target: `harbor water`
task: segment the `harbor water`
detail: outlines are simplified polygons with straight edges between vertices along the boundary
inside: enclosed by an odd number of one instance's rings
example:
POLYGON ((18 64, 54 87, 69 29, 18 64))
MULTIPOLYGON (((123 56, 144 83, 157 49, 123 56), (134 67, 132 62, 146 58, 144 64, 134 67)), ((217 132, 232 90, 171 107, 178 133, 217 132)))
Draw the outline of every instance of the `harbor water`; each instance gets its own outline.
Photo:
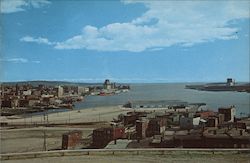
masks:
POLYGON ((186 84, 180 83, 177 84, 171 83, 168 84, 130 84, 131 90, 127 92, 122 93, 111 96, 89 96, 85 97, 85 100, 81 102, 75 103, 75 109, 81 109, 93 107, 102 106, 123 105, 129 101, 146 100, 144 101, 151 100, 180 100, 185 102, 194 103, 206 103, 208 109, 216 111, 220 107, 228 107, 232 105, 236 106, 237 117, 245 116, 250 114, 250 94, 245 92, 233 92, 225 91, 221 92, 201 91, 184 88, 186 84))

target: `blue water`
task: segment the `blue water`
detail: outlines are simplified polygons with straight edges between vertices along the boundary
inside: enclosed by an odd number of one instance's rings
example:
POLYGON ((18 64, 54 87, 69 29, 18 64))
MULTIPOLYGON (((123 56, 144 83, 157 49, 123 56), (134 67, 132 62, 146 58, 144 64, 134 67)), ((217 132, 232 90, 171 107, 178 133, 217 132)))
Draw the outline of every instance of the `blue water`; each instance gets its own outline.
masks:
POLYGON ((82 109, 92 107, 101 106, 122 105, 129 101, 142 100, 179 100, 191 103, 206 103, 208 108, 215 111, 220 107, 225 107, 235 105, 236 107, 237 116, 243 116, 250 113, 250 93, 240 92, 218 92, 202 91, 187 89, 185 89, 185 84, 131 84, 131 89, 129 92, 116 95, 112 96, 87 96, 83 102, 75 103, 75 109, 82 109))

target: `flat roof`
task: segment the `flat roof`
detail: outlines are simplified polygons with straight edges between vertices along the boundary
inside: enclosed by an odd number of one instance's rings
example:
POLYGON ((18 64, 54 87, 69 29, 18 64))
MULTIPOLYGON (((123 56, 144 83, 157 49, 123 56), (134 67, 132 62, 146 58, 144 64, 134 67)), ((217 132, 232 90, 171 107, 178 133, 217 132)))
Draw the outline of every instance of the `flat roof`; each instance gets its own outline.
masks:
POLYGON ((122 139, 118 139, 117 141, 116 139, 116 143, 115 145, 114 141, 112 141, 104 148, 107 149, 126 149, 126 148, 131 141, 132 143, 132 140, 122 139))
POLYGON ((183 105, 187 106, 188 104, 188 102, 186 102, 178 100, 160 100, 156 101, 152 100, 146 101, 141 100, 137 101, 131 101, 129 102, 133 105, 183 105))

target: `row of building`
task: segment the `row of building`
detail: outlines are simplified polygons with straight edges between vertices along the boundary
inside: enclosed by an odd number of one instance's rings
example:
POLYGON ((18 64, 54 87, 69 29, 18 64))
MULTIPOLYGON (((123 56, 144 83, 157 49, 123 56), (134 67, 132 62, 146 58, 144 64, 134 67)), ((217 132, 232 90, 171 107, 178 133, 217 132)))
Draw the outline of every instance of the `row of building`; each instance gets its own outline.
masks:
POLYGON ((89 91, 86 87, 72 86, 56 86, 40 85, 34 86, 30 84, 26 84, 18 85, 20 84, 10 85, 3 84, 2 83, 0 92, 1 96, 0 101, 0 108, 10 109, 11 108, 17 109, 20 108, 43 107, 54 106, 54 107, 67 106, 67 104, 72 104, 75 100, 83 100, 82 93, 89 91))
POLYGON ((129 112, 125 115, 120 115, 114 124, 117 124, 107 128, 100 128, 93 131, 92 140, 93 140, 92 147, 95 148, 103 148, 112 141, 116 142, 117 139, 133 139, 140 148, 140 142, 147 140, 148 142, 148 146, 155 147, 166 147, 201 148, 225 148, 229 147, 240 148, 250 148, 250 119, 239 119, 235 118, 236 110, 234 106, 223 108, 219 108, 217 112, 206 110, 207 111, 197 110, 195 111, 191 108, 184 110, 182 104, 179 109, 176 104, 175 110, 169 111, 136 111, 129 112))
POLYGON ((83 97, 87 95, 97 94, 100 95, 106 95, 110 93, 116 93, 121 91, 130 89, 129 85, 117 85, 116 83, 112 83, 107 79, 101 86, 95 85, 87 86, 71 85, 67 85, 43 84, 30 84, 29 82, 25 83, 10 84, 6 83, 1 83, 0 96, 0 101, 1 115, 8 115, 21 114, 25 111, 26 113, 31 112, 36 112, 42 111, 46 109, 69 108, 73 108, 74 102, 83 100, 83 97))

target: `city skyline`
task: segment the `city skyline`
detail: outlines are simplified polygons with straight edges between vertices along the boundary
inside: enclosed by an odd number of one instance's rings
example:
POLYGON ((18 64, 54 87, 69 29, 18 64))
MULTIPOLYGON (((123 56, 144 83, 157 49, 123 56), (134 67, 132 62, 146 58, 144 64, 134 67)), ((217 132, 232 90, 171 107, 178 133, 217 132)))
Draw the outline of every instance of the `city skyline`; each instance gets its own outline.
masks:
POLYGON ((127 1, 58 1, 38 0, 34 1, 18 0, 7 1, 3 0, 1 4, 1 22, 2 30, 0 67, 2 71, 0 78, 2 82, 9 81, 44 80, 82 82, 101 82, 107 79, 117 82, 204 82, 224 81, 228 78, 234 78, 238 81, 249 82, 250 73, 249 66, 249 1, 202 1, 127 1))

